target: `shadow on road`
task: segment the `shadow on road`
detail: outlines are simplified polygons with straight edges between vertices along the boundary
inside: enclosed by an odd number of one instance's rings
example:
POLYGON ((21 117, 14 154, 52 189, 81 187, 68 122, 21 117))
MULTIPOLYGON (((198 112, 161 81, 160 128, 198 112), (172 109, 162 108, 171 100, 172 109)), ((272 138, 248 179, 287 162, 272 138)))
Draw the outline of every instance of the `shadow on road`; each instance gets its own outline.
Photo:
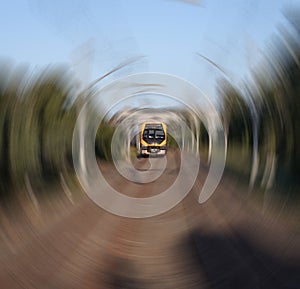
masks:
POLYGON ((108 278, 107 282, 109 286, 108 288, 115 289, 140 289, 145 288, 142 281, 138 278, 137 271, 137 269, 134 264, 130 261, 126 259, 120 258, 112 258, 111 271, 107 274, 108 278))
POLYGON ((203 234, 199 231, 195 231, 189 235, 177 249, 181 251, 186 257, 192 258, 194 266, 198 266, 199 270, 203 271, 206 277, 209 287, 215 289, 254 289, 258 288, 263 289, 293 289, 300 288, 300 260, 283 259, 273 255, 253 243, 246 235, 241 232, 236 232, 235 236, 228 236, 224 234, 203 234))

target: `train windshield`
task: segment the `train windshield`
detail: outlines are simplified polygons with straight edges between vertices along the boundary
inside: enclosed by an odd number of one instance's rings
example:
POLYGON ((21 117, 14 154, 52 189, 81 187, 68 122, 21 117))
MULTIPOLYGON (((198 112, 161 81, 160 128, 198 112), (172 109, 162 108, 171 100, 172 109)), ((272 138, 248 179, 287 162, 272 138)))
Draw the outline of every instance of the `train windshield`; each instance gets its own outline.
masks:
POLYGON ((164 131, 162 130, 156 130, 155 133, 155 138, 158 139, 164 139, 165 137, 164 131))
POLYGON ((165 138, 165 134, 163 130, 159 129, 145 129, 143 133, 143 138, 145 141, 152 140, 163 140, 165 138))

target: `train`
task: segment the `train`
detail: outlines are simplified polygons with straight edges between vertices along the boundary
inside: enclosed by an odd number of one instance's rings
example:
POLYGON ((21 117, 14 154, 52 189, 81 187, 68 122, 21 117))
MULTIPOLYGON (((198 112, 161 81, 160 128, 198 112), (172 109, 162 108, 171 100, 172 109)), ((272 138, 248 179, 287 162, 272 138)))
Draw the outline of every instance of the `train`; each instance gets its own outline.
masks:
POLYGON ((166 124, 159 122, 146 122, 142 124, 139 136, 139 141, 138 156, 142 157, 153 156, 165 156, 167 152, 167 129, 166 124))

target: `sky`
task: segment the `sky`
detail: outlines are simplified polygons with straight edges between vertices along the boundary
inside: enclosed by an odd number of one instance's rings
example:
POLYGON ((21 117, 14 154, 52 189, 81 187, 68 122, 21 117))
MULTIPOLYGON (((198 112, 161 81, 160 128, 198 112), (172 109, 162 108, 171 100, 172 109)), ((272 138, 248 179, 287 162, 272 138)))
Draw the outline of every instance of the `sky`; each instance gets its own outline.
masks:
POLYGON ((53 63, 66 63, 75 66, 79 78, 88 83, 97 78, 129 58, 139 56, 145 56, 139 62, 123 71, 123 75, 136 72, 160 72, 174 74, 192 82, 209 94, 213 94, 215 79, 223 74, 206 59, 211 60, 223 69, 229 77, 236 81, 248 73, 250 67, 257 63, 271 38, 276 33, 279 24, 286 23, 281 9, 297 4, 300 0, 198 0, 190 1, 168 0, 68 0, 13 0, 0 2, 0 32, 1 38, 0 57, 10 59, 17 63, 24 62, 30 64, 32 68, 41 67, 53 63))

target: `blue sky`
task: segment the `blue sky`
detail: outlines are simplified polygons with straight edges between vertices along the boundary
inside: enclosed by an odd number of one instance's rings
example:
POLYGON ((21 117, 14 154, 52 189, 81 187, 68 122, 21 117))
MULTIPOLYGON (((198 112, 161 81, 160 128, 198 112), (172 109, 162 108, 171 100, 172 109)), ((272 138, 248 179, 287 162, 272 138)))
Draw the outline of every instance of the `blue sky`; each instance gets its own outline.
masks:
POLYGON ((285 22, 281 9, 300 1, 258 0, 201 0, 199 6, 192 5, 176 0, 116 0, 98 1, 75 0, 71 1, 47 0, 13 0, 0 3, 0 33, 1 37, 0 56, 10 58, 16 62, 27 62, 33 67, 46 65, 50 63, 70 62, 75 57, 80 58, 80 45, 86 42, 93 53, 88 65, 90 73, 84 75, 90 82, 129 57, 145 54, 145 59, 133 69, 123 72, 154 71, 175 74, 193 82, 211 94, 214 81, 221 74, 210 64, 195 53, 199 53, 212 60, 222 67, 234 78, 239 78, 246 74, 250 66, 258 62, 272 34, 276 33, 277 25, 285 22))

